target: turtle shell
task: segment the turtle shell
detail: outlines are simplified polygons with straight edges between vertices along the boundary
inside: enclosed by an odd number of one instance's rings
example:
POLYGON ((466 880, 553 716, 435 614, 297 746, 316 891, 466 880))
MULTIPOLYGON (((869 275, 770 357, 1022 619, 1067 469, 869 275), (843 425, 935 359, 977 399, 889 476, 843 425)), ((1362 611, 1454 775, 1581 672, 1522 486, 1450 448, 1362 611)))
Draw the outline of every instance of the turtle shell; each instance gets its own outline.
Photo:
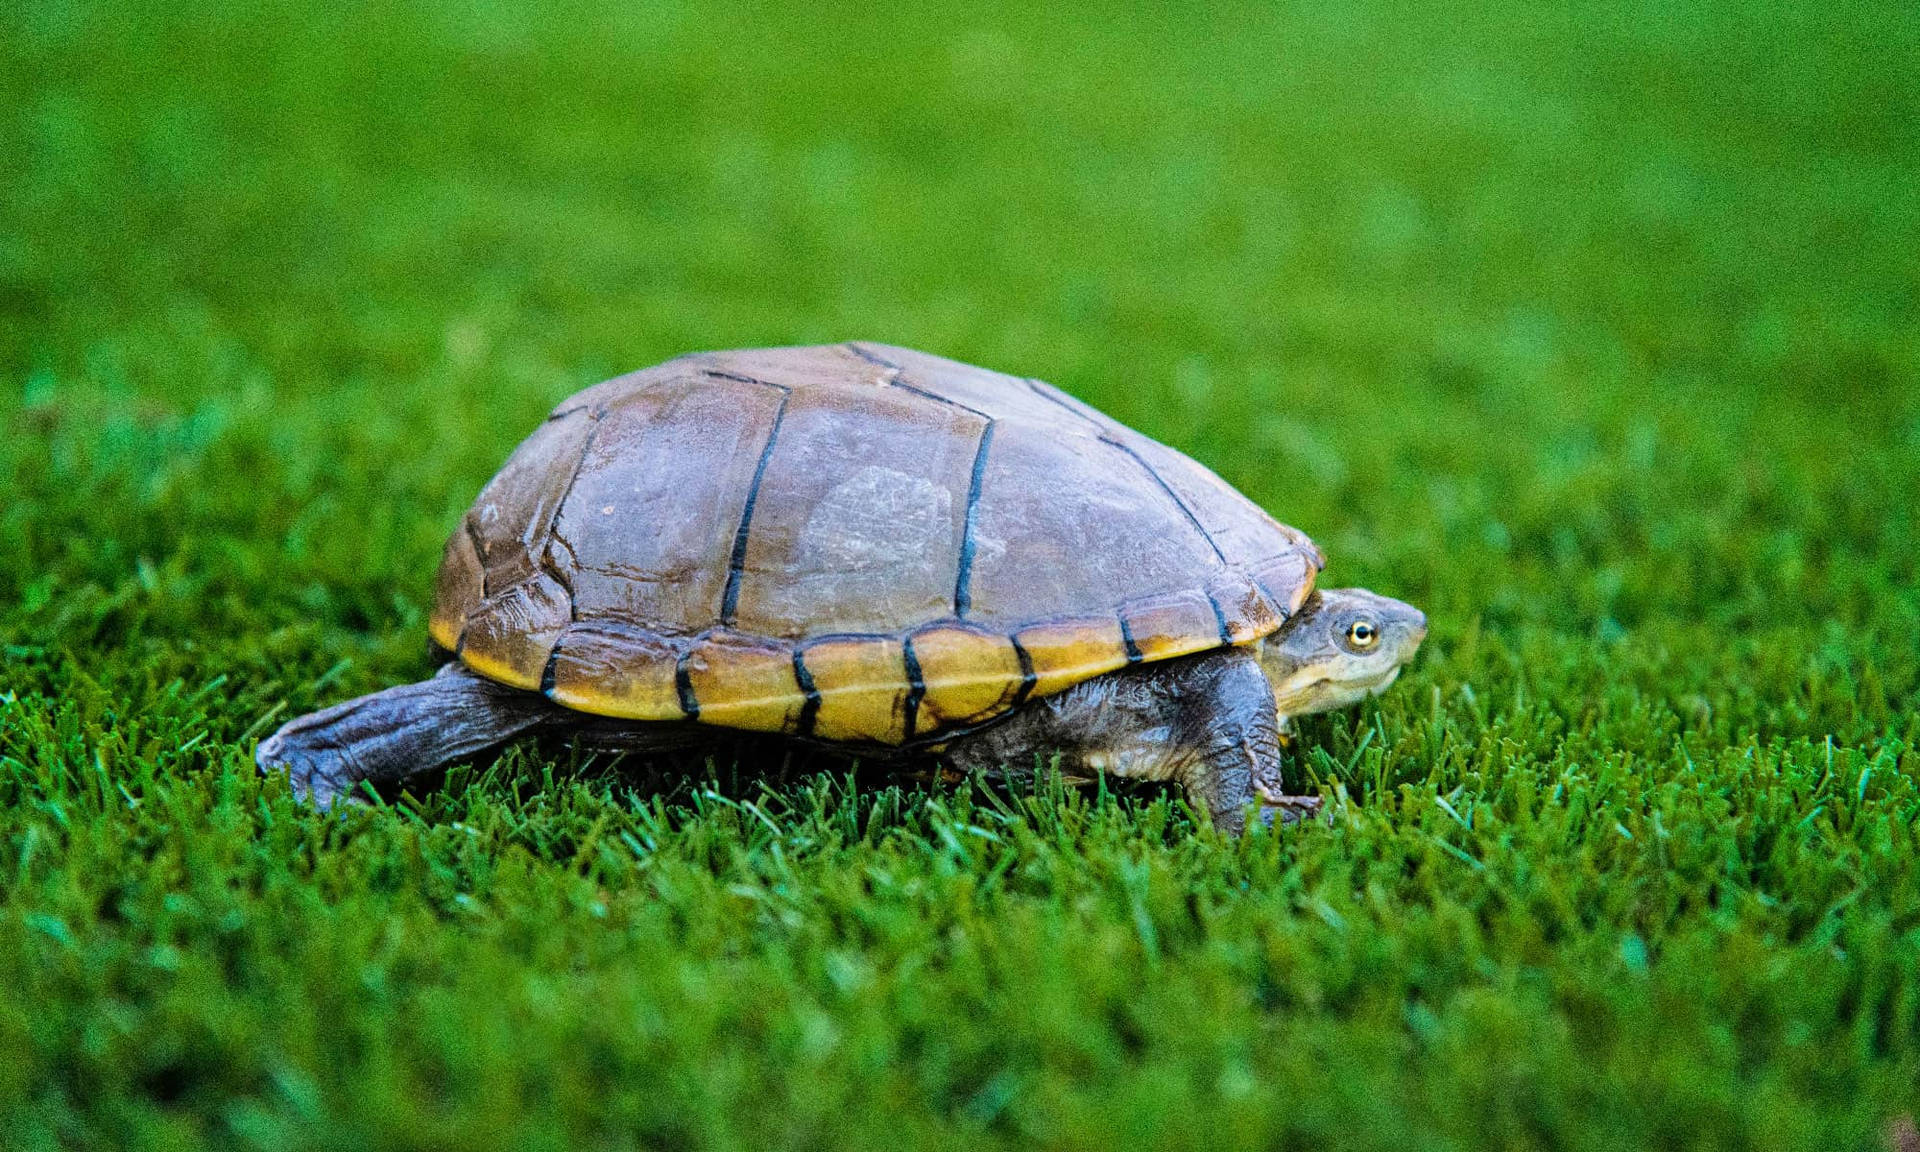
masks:
POLYGON ((645 721, 686 721, 827 740, 892 745, 936 738, 987 722, 1024 702, 1127 665, 1253 642, 1277 628, 1309 594, 1323 557, 1303 534, 1276 521, 1202 466, 1047 385, 887 345, 845 345, 696 354, 594 385, 561 403, 494 476, 445 547, 430 625, 433 638, 478 673, 586 713, 645 721))

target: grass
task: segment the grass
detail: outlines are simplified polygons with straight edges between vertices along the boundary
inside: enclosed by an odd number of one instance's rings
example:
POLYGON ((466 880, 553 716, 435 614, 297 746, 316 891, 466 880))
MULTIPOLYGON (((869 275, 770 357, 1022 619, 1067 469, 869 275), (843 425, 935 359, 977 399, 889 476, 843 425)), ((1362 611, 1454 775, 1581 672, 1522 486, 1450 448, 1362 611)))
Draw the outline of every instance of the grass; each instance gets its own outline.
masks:
POLYGON ((1920 152, 1919 25, 1902 5, 931 6, 538 5, 503 0, 252 6, 28 1, 0 10, 0 987, 0 1143, 34 1147, 1107 1147, 1868 1149, 1920 1093, 1920 152), (1329 577, 1414 600, 1435 622, 1421 662, 1377 705, 1306 724, 1296 774, 1331 797, 1332 825, 1224 841, 1165 795, 1000 794, 722 762, 683 781, 526 749, 390 806, 321 819, 251 771, 251 743, 285 715, 425 673, 424 618, 439 543, 492 469, 560 396, 684 350, 859 337, 888 340, 1052 380, 1206 462, 1329 550, 1329 577))

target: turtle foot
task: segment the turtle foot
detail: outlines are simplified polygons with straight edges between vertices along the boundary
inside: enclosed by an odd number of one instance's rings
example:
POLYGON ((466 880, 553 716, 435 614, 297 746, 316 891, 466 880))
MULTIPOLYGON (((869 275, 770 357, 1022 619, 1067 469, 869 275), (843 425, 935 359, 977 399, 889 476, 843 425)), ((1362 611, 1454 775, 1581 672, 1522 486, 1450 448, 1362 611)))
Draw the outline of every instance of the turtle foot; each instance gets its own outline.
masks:
POLYGON ((1320 812, 1323 807, 1323 799, 1317 795, 1262 795, 1259 817, 1267 825, 1300 823, 1320 812))
POLYGON ((289 740, 284 729, 260 743, 254 759, 262 776, 284 771, 287 775, 292 793, 297 800, 320 811, 327 811, 343 800, 351 803, 355 798, 351 776, 327 762, 338 758, 314 753, 299 746, 297 740, 289 740))

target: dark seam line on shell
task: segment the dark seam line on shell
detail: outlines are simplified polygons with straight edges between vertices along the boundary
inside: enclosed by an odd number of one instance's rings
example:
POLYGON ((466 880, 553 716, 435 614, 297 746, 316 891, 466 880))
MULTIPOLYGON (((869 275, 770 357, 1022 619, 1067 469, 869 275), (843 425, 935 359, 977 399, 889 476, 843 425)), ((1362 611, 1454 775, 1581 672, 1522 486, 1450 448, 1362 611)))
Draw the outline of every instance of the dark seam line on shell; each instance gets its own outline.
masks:
POLYGON ((479 570, 482 589, 480 600, 484 601, 488 595, 488 574, 482 547, 479 539, 475 533, 470 514, 463 514, 461 522, 462 529, 466 535, 470 546, 473 550, 479 570))
POLYGON ((902 370, 900 366, 866 350, 856 342, 848 341, 843 346, 854 356, 862 360, 880 367, 890 369, 897 372, 902 370))
POLYGON ((946 406, 962 410, 990 423, 995 419, 988 414, 970 406, 909 383, 902 379, 896 379, 889 382, 892 386, 946 406))
MULTIPOLYGON (((565 489, 549 511, 541 534, 544 538, 539 549, 538 570, 554 581, 567 596, 570 622, 578 622, 577 606, 571 581, 552 563, 551 550, 556 537, 555 526, 584 468, 585 459, 599 430, 606 411, 604 407, 593 412, 592 422, 582 443, 581 450, 565 489)), ((553 663, 558 651, 558 637, 542 668, 541 693, 549 693, 552 685, 553 663)), ((572 554, 571 546, 563 542, 562 546, 572 554)), ((483 595, 485 590, 484 570, 483 566, 483 595)))
POLYGON ((806 737, 812 734, 822 702, 822 697, 804 661, 803 653, 798 647, 792 651, 792 662, 796 680, 805 698, 796 726, 796 735, 806 737))
MULTIPOLYGON (((541 567, 566 593, 569 601, 569 614, 570 624, 577 624, 579 620, 577 604, 572 583, 552 560, 552 543, 560 537, 550 530, 548 547, 542 552, 541 567)), ((543 667, 540 685, 541 693, 550 697, 554 686, 555 666, 560 650, 560 644, 566 630, 562 630, 561 635, 556 638, 543 667)), ((572 556, 573 552, 570 545, 562 544, 572 556)))
MULTIPOLYGON (((547 557, 554 533, 554 528, 584 468, 585 459, 596 437, 607 409, 603 407, 593 412, 591 425, 583 439, 580 453, 565 488, 548 513, 541 533, 540 556, 540 567, 551 572, 547 557)), ((568 592, 570 618, 578 618, 573 616, 572 591, 564 581, 561 586, 568 592)))
POLYGON ((553 695, 556 682, 556 665, 561 653, 561 641, 565 635, 564 631, 561 638, 557 639, 549 654, 542 671, 539 690, 541 694, 551 699, 553 695))
POLYGON ((1008 639, 1015 652, 1022 676, 1021 683, 1013 698, 1011 706, 1017 708, 1029 698, 1037 683, 1037 677, 1031 656, 1024 646, 1020 644, 1016 637, 1009 635, 1008 639))
POLYGON ((776 389, 784 393, 791 393, 790 387, 769 381, 747 376, 718 369, 706 368, 701 370, 703 374, 715 378, 741 383, 757 385, 776 389))
POLYGON ((791 390, 781 387, 782 397, 750 485, 734 540, 721 610, 721 622, 729 627, 735 623, 739 595, 750 528, 759 490, 763 481, 791 396, 791 390))
POLYGON ((905 704, 904 733, 909 738, 915 734, 919 709, 926 693, 926 686, 922 669, 914 649, 912 637, 908 636, 903 641, 904 664, 909 686, 905 704))
POLYGON ((1246 573, 1247 577, 1259 588, 1274 605, 1279 614, 1282 625, 1295 614, 1288 608, 1285 600, 1275 594, 1272 588, 1261 578, 1254 575, 1250 567, 1246 573))
POLYGON ((1098 430, 1103 438, 1110 434, 1109 429, 1091 416, 1075 407, 1061 396, 1055 394, 1042 382, 1032 378, 1024 378, 1024 381, 1035 395, 1055 405, 1084 423, 1098 430))
POLYGON ((1222 644, 1231 646, 1233 642, 1232 635, 1224 610, 1210 590, 1206 594, 1210 606, 1215 616, 1219 629, 1219 633, 1222 644))
POLYGON ((698 701, 690 677, 687 665, 692 650, 680 652, 676 660, 675 684, 681 710, 688 720, 698 720, 700 711, 698 701))
MULTIPOLYGON (((942 405, 969 413, 984 422, 970 476, 970 483, 963 521, 963 532, 958 559, 954 599, 955 617, 965 618, 971 604, 970 581, 975 548, 975 532, 978 506, 995 418, 984 412, 896 377, 889 385, 942 405)), ((899 366, 868 354, 850 342, 847 346, 857 357, 901 373, 899 366)))
POLYGON ((1271 590, 1263 582, 1259 582, 1262 590, 1266 592, 1269 600, 1273 602, 1278 612, 1282 626, 1295 615, 1278 597, 1274 596, 1271 590))
POLYGON ((1134 638, 1131 625, 1123 613, 1118 617, 1128 665, 1141 663, 1144 657, 1134 638))
POLYGON ((860 632, 836 632, 813 635, 797 643, 797 647, 804 651, 825 643, 846 642, 877 642, 897 641, 901 639, 900 633, 860 632))
POLYGON ((540 566, 541 570, 565 592, 569 601, 569 622, 578 622, 579 618, 572 581, 553 561, 551 550, 551 535, 549 548, 543 551, 540 566))
POLYGON ((1102 442, 1122 451, 1147 473, 1180 511, 1193 528, 1209 546, 1219 563, 1223 565, 1227 563, 1224 553, 1191 509, 1152 465, 1130 446, 1110 436, 1101 436, 1102 442))
POLYGON ((571 592, 571 581, 560 574, 559 570, 552 568, 554 546, 557 545, 567 552, 569 560, 575 568, 580 567, 577 552, 565 538, 555 530, 550 530, 547 546, 543 560, 543 565, 547 565, 555 577, 571 592))
POLYGON ((979 505, 995 422, 989 417, 983 429, 971 472, 970 482, 963 522, 963 532, 958 561, 954 597, 954 612, 957 617, 964 618, 971 609, 971 596, 970 583, 975 553, 979 505))

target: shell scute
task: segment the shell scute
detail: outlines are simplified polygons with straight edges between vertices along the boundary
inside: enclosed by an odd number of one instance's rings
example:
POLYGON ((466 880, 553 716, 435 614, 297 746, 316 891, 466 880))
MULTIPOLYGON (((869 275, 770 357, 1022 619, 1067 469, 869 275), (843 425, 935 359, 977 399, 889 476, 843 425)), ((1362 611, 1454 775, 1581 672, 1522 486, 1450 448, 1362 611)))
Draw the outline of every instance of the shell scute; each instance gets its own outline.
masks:
POLYGON ((914 735, 925 735, 946 728, 978 724, 1013 706, 1022 692, 1031 690, 1028 671, 1011 637, 956 625, 936 625, 915 633, 908 639, 924 689, 915 714, 914 735))
POLYGON ((906 707, 911 688, 907 678, 903 642, 892 637, 833 637, 810 643, 801 649, 801 661, 819 698, 809 735, 822 740, 861 743, 901 744, 907 737, 906 707))
POLYGON ((794 392, 767 450, 742 553, 735 614, 727 623, 743 631, 798 640, 830 621, 834 630, 852 633, 896 632, 904 621, 926 620, 951 611, 971 471, 985 422, 964 410, 930 402, 904 390, 823 386, 794 392))
POLYGON ((550 654, 571 619, 570 598, 564 586, 542 570, 530 578, 483 601, 467 619, 457 648, 461 660, 480 674, 512 686, 532 690, 540 689, 550 654))
POLYGON ((435 644, 449 651, 458 649, 467 606, 479 603, 484 598, 484 577, 472 536, 464 520, 449 538, 443 550, 443 559, 436 575, 434 607, 429 620, 429 633, 435 644))
POLYGON ((561 637, 551 658, 547 695, 557 703, 584 712, 631 720, 664 721, 685 719, 676 678, 678 663, 687 643, 611 621, 574 624, 561 637))
POLYGON ((1060 435, 1047 426, 1001 422, 996 425, 991 458, 981 486, 971 578, 974 620, 1012 629, 1036 620, 1116 610, 1126 599, 1188 589, 1220 563, 1209 544, 1133 459, 1105 441, 1076 434, 1060 435))
POLYGON ((1034 696, 1049 695, 1081 681, 1125 666, 1130 660, 1120 620, 1116 615, 1049 621, 1024 628, 1014 633, 1014 640, 1028 655, 1035 679, 1034 696))
POLYGON ((1256 563, 1250 567, 1250 575, 1274 602, 1285 608, 1284 617, 1290 617, 1297 612, 1312 590, 1315 576, 1324 565, 1324 558, 1319 549, 1310 543, 1256 563))
POLYGON ((584 452, 572 488, 552 525, 553 547, 576 571, 573 581, 580 618, 673 624, 689 632, 700 632, 719 617, 729 575, 728 557, 753 483, 756 462, 786 400, 783 391, 763 385, 702 378, 691 372, 655 380, 643 391, 608 400, 584 452), (690 476, 686 467, 661 467, 662 461, 700 461, 699 474, 690 476))
POLYGON ((794 732, 807 699, 798 681, 791 647, 759 637, 720 629, 702 638, 686 655, 681 665, 687 687, 696 702, 699 720, 722 726, 760 732, 794 732))
POLYGON ((484 575, 484 588, 488 593, 513 587, 532 577, 544 554, 552 521, 570 488, 597 420, 593 413, 582 410, 544 422, 512 454, 504 466, 481 491, 466 519, 484 575))
POLYGON ((1162 660, 1222 646, 1229 643, 1222 615, 1205 593, 1180 592, 1131 603, 1122 609, 1121 616, 1139 658, 1146 661, 1162 660))
POLYGON ((1288 610, 1276 603, 1263 587, 1244 573, 1235 571, 1212 585, 1207 592, 1212 604, 1218 608, 1224 620, 1228 643, 1235 645, 1250 643, 1276 630, 1289 614, 1288 610))

